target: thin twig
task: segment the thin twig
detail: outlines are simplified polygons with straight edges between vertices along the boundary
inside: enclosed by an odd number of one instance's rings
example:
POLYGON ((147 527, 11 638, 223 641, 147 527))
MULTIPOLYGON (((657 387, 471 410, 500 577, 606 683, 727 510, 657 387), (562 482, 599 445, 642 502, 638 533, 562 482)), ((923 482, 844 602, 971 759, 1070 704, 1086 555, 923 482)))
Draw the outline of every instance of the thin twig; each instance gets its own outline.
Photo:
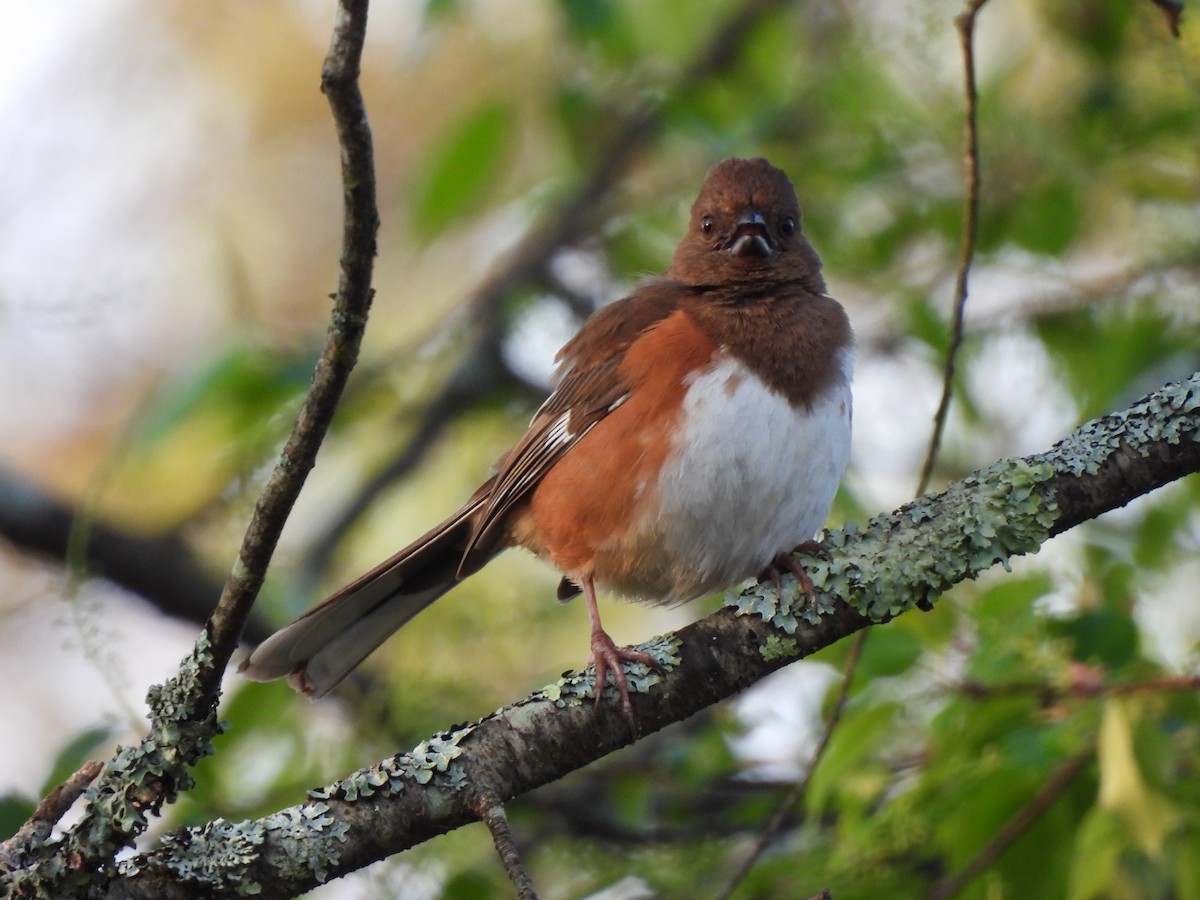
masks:
POLYGON ((216 709, 221 680, 259 590, 282 528, 310 469, 356 359, 371 300, 371 278, 378 224, 371 136, 357 82, 369 0, 339 0, 331 46, 322 70, 322 87, 332 108, 342 154, 345 213, 341 271, 327 342, 292 433, 258 501, 235 565, 203 634, 176 676, 150 690, 151 727, 138 747, 123 750, 124 763, 111 765, 101 774, 78 821, 55 846, 46 846, 20 874, 21 889, 40 891, 39 896, 75 896, 114 855, 146 828, 148 815, 157 813, 190 783, 189 768, 211 751, 211 738, 221 731, 216 709))
POLYGON ((1000 829, 984 847, 958 872, 935 883, 926 895, 927 900, 947 900, 960 892, 985 871, 1061 797, 1092 758, 1090 751, 1071 758, 1059 766, 1042 786, 1000 829))
POLYGON ((31 816, 12 837, 0 844, 0 868, 13 869, 19 865, 19 858, 24 848, 32 843, 44 841, 56 825, 103 768, 103 764, 95 760, 87 762, 63 783, 48 793, 39 803, 31 816))
POLYGON ((1151 0, 1151 2, 1161 10, 1165 17, 1170 31, 1173 36, 1178 39, 1180 36, 1180 24, 1184 8, 1183 0, 1151 0))
POLYGON ((367 18, 368 0, 340 0, 328 55, 323 66, 321 86, 331 107, 341 150, 344 215, 341 270, 325 348, 315 368, 312 383, 293 430, 258 501, 236 563, 209 624, 215 672, 212 686, 214 691, 242 632, 242 627, 260 589, 279 536, 311 468, 357 358, 373 295, 371 284, 378 228, 373 141, 358 80, 367 18))
POLYGON ((965 93, 966 97, 964 222, 956 281, 953 318, 949 343, 944 364, 942 393, 934 419, 934 427, 916 491, 919 496, 927 490, 940 448, 953 389, 957 358, 963 337, 969 275, 975 252, 978 228, 980 185, 980 173, 977 122, 977 90, 974 49, 974 27, 977 15, 988 0, 969 0, 963 13, 955 19, 963 51, 965 93))
POLYGON ((975 681, 963 681, 953 687, 955 692, 969 699, 982 701, 1023 696, 1036 696, 1043 706, 1050 706, 1065 700, 1091 699, 1114 696, 1125 696, 1133 694, 1184 691, 1200 691, 1200 675, 1185 675, 1181 676, 1169 676, 1132 682, 1106 683, 1099 681, 1077 680, 1064 687, 1035 682, 1010 682, 990 685, 975 681))
POLYGON ((794 785, 776 811, 751 851, 730 879, 722 893, 718 895, 718 900, 727 900, 775 839, 786 821, 788 814, 805 795, 812 778, 831 740, 848 700, 851 684, 870 630, 865 628, 856 634, 844 666, 839 692, 832 707, 821 738, 803 778, 794 785))
POLYGON ((480 817, 491 833, 495 847, 509 877, 517 891, 517 895, 520 900, 537 900, 537 895, 532 882, 524 868, 516 843, 503 806, 493 799, 481 804, 480 817))

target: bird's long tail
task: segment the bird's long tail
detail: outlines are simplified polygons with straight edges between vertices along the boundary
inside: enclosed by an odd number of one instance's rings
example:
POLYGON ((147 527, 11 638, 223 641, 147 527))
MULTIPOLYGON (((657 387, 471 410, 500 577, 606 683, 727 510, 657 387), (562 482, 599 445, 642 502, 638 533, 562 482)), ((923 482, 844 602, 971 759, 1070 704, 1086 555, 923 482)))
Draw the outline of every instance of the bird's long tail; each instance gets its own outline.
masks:
POLYGON ((260 644, 238 668, 243 677, 263 682, 286 676, 294 688, 314 698, 325 695, 398 629, 456 584, 458 570, 472 533, 474 517, 481 503, 476 495, 463 508, 416 541, 322 602, 260 644))

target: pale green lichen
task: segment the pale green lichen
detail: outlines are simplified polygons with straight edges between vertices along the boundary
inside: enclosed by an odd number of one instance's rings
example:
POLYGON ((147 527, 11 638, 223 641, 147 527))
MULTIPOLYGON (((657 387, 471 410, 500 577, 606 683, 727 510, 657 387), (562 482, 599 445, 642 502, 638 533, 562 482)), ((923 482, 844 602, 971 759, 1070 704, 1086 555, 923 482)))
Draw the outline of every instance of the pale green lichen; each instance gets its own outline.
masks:
POLYGON ((221 891, 231 889, 240 895, 255 895, 261 892, 261 885, 248 876, 249 867, 257 860, 265 838, 265 829, 261 824, 254 822, 233 823, 219 818, 201 827, 180 830, 166 835, 149 863, 140 864, 136 858, 119 863, 118 872, 128 878, 142 869, 166 869, 177 879, 204 891, 221 891))
MULTIPOLYGON (((663 681, 666 674, 680 664, 680 641, 672 636, 657 636, 631 649, 647 653, 658 663, 658 668, 639 662, 627 662, 623 664, 628 689, 633 693, 644 693, 663 681)), ((586 701, 595 701, 596 689, 594 668, 584 670, 567 672, 556 682, 536 692, 524 702, 550 701, 558 708, 580 705, 586 701)), ((618 695, 614 673, 610 672, 606 679, 603 696, 605 700, 615 701, 618 695)))
POLYGON ((318 802, 283 810, 264 819, 263 825, 276 852, 273 861, 281 874, 290 880, 300 880, 305 872, 310 873, 319 883, 327 880, 330 869, 337 865, 341 856, 341 846, 350 830, 349 824, 338 820, 331 814, 327 803, 318 802))
POLYGON ((232 891, 245 897, 260 894, 263 886, 252 877, 269 845, 271 868, 284 880, 301 882, 312 876, 323 883, 337 863, 350 826, 334 818, 325 803, 313 803, 286 809, 258 821, 230 822, 220 818, 199 827, 179 829, 164 836, 160 848, 148 857, 135 857, 118 863, 118 873, 125 878, 144 872, 164 870, 198 894, 232 891))
POLYGON ((1077 475, 1094 475, 1116 449, 1123 445, 1140 456, 1146 456, 1151 445, 1161 442, 1176 445, 1184 441, 1200 441, 1200 372, 1188 379, 1167 385, 1122 412, 1091 420, 1039 458, 1051 463, 1057 471, 1077 475))
POLYGON ((146 829, 148 817, 193 784, 189 768, 212 751, 211 738, 223 730, 217 720, 215 701, 204 708, 202 675, 212 671, 214 661, 208 636, 201 635, 190 654, 181 662, 179 672, 165 683, 151 687, 147 695, 151 728, 137 747, 120 748, 96 781, 84 794, 86 806, 79 820, 60 841, 44 843, 38 850, 44 855, 8 879, 0 877, 0 889, 15 888, 22 896, 55 898, 77 894, 92 880, 92 869, 102 865, 146 829), (79 859, 96 861, 93 866, 79 865, 79 859), (64 864, 66 857, 75 861, 71 867, 64 864))
MULTIPOLYGON (((815 625, 822 615, 834 611, 833 598, 827 593, 818 594, 814 601, 804 596, 801 602, 795 602, 800 590, 799 582, 790 572, 781 577, 779 590, 769 581, 751 583, 740 592, 731 591, 726 593, 724 603, 736 609, 739 615, 752 614, 772 623, 774 627, 789 635, 796 633, 801 619, 815 625)), ((813 577, 824 560, 814 559, 805 561, 806 571, 813 577)))
MULTIPOLYGON (((459 790, 466 786, 466 774, 456 762, 463 752, 461 742, 481 724, 514 708, 549 701, 559 708, 580 703, 595 696, 594 670, 567 673, 557 682, 472 724, 468 724, 431 737, 409 752, 397 755, 372 766, 358 771, 326 787, 309 791, 309 796, 315 799, 340 799, 350 801, 375 795, 388 796, 398 793, 408 784, 433 785, 459 790)), ((663 680, 664 674, 679 664, 679 642, 676 638, 658 637, 636 648, 650 654, 660 668, 641 663, 624 663, 628 688, 634 692, 646 692, 663 680)), ((615 682, 610 672, 604 696, 615 695, 615 682)))
POLYGON ((478 726, 466 725, 449 732, 442 732, 422 742, 411 751, 394 756, 368 768, 362 769, 324 788, 309 791, 309 796, 315 799, 341 799, 350 801, 375 795, 390 796, 400 791, 408 783, 423 785, 432 783, 455 790, 461 789, 466 783, 465 772, 453 763, 463 752, 460 742, 478 726))
POLYGON ((1046 539, 1059 511, 1047 488, 1055 473, 1049 464, 1016 459, 1003 461, 953 485, 937 498, 920 498, 892 514, 871 519, 859 535, 850 527, 829 537, 832 561, 815 564, 810 574, 817 589, 831 590, 849 601, 862 614, 876 620, 887 619, 913 606, 926 607, 951 585, 979 573, 997 563, 1007 566, 1010 557, 1036 551, 1046 539))
POLYGON ((797 642, 793 639, 772 634, 767 639, 764 644, 759 647, 759 652, 764 660, 769 661, 794 658, 798 651, 797 642))

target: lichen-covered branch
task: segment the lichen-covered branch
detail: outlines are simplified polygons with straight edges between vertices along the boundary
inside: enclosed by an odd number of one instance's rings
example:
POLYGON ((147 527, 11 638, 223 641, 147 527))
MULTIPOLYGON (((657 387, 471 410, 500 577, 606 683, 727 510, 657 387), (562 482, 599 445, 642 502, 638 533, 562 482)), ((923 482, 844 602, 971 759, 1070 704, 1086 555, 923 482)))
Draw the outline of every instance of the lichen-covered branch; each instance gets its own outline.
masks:
MULTIPOLYGON (((1124 411, 1090 422, 1044 454, 1005 460, 862 525, 853 524, 828 536, 831 560, 805 560, 820 597, 815 608, 788 575, 779 594, 769 582, 728 596, 724 609, 673 634, 643 645, 661 663, 662 672, 630 665, 628 673, 639 730, 647 735, 740 691, 774 671, 867 626, 931 604, 948 588, 1016 555, 1034 552, 1049 537, 1200 469, 1200 375, 1166 386, 1124 411)), ((307 802, 260 820, 177 831, 156 850, 127 861, 105 896, 115 898, 184 898, 198 895, 288 897, 478 818, 479 796, 504 801, 561 777, 628 743, 629 728, 615 703, 592 704, 594 681, 588 672, 574 674, 476 723, 434 736, 413 749, 311 794, 307 802)))

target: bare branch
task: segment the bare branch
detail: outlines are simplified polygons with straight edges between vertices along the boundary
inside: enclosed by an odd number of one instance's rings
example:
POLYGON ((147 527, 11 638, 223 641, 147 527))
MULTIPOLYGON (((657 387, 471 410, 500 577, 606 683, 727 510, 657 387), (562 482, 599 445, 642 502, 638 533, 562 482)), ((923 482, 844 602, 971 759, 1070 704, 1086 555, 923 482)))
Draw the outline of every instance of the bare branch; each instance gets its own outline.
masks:
POLYGON ((1005 682, 990 684, 972 680, 964 681, 952 686, 952 690, 969 699, 983 701, 1021 696, 1035 696, 1042 707, 1054 706, 1067 700, 1082 700, 1113 696, 1123 696, 1142 693, 1193 692, 1200 691, 1200 675, 1186 675, 1170 676, 1126 682, 1105 682, 1101 671, 1088 668, 1086 673, 1075 675, 1068 685, 1058 685, 1041 682, 1005 682))
POLYGON ((926 895, 927 900, 947 900, 955 896, 995 863, 1002 853, 1033 825, 1066 791, 1092 758, 1092 752, 1087 752, 1074 757, 1059 766, 1036 793, 1006 822, 985 846, 965 865, 961 871, 934 884, 926 895))
POLYGON ((480 818, 491 833, 495 847, 509 877, 517 891, 518 900, 537 900, 537 895, 532 882, 525 870, 503 806, 493 798, 482 804, 479 812, 480 818))
POLYGON ((944 363, 942 392, 934 420, 934 427, 916 491, 919 496, 928 489, 940 447, 952 394, 958 353, 962 342, 970 270, 974 257, 978 229, 980 182, 979 153, 977 127, 977 91, 974 49, 974 28, 976 17, 988 0, 968 0, 964 12, 955 19, 962 47, 964 67, 965 107, 965 177, 964 218, 955 290, 953 318, 949 342, 944 363))
POLYGON ((364 103, 358 84, 362 49, 366 31, 368 0, 339 0, 329 52, 322 70, 321 88, 330 103, 341 149, 344 211, 340 277, 325 349, 315 368, 312 385, 278 463, 259 498, 236 563, 209 626, 214 670, 218 680, 237 644, 247 614, 257 596, 282 529, 309 472, 357 358, 373 295, 371 284, 378 228, 373 143, 364 103))
MULTIPOLYGON (((197 560, 183 541, 173 534, 147 536, 130 533, 99 519, 88 523, 82 554, 86 575, 104 578, 146 599, 164 613, 200 624, 206 622, 221 592, 221 584, 197 560)), ((61 562, 66 561, 77 510, 33 483, 0 468, 0 534, 18 548, 61 562)), ((247 640, 260 640, 270 632, 263 622, 253 615, 246 625, 247 640)))
POLYGON ((0 891, 39 896, 74 896, 82 892, 147 825, 147 819, 191 785, 190 767, 212 751, 211 740, 221 730, 215 713, 221 678, 238 641, 287 517, 312 466, 357 356, 371 301, 371 281, 378 228, 372 139, 357 81, 366 29, 367 0, 339 0, 330 48, 322 72, 322 89, 331 104, 341 150, 345 209, 341 270, 327 341, 296 424, 259 499, 236 562, 208 624, 175 677, 149 690, 150 728, 139 747, 120 750, 88 793, 88 802, 78 823, 59 841, 41 846, 38 857, 23 869, 0 878, 0 891))
POLYGON ((864 629, 855 636, 845 663, 837 696, 827 718, 821 738, 803 776, 792 788, 778 807, 750 853, 732 876, 723 892, 718 896, 718 900, 727 900, 745 878, 783 828, 789 814, 806 794, 813 775, 826 751, 836 730, 849 697, 850 688, 870 630, 864 629))

